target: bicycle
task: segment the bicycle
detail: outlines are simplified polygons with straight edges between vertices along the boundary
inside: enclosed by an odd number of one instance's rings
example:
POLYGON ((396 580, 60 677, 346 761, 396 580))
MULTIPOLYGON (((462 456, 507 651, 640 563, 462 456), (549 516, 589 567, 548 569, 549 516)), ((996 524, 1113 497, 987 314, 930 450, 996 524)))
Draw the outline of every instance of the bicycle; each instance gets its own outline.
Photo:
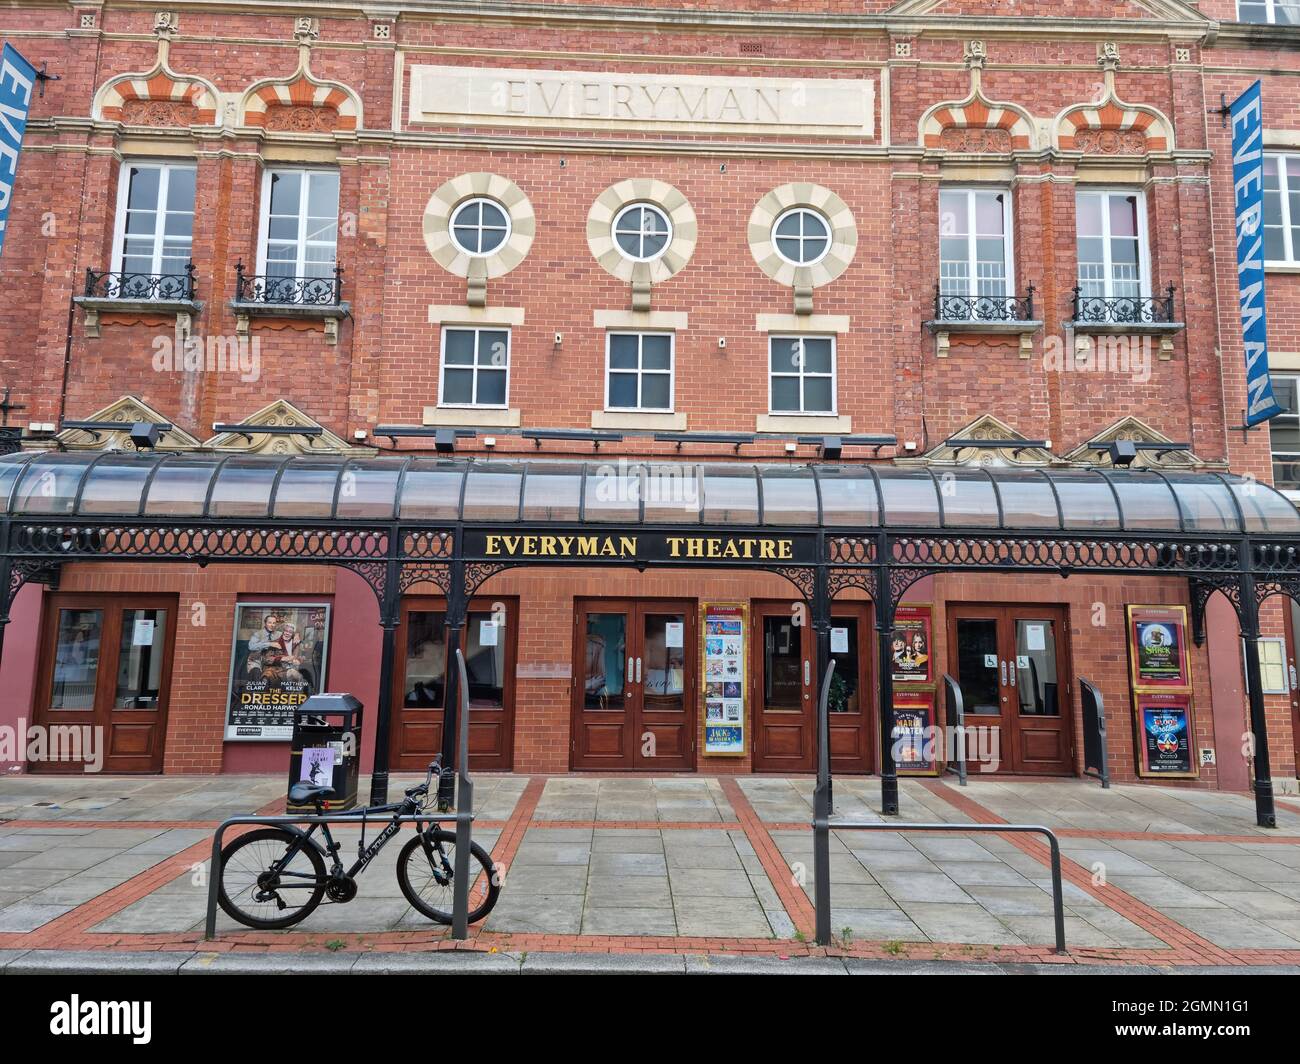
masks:
MULTIPOLYGON (((431 783, 441 773, 441 754, 430 763, 425 783, 407 789, 401 802, 352 811, 363 827, 356 862, 345 871, 328 824, 313 824, 307 831, 291 826, 259 828, 243 834, 222 849, 219 905, 230 917, 247 926, 262 930, 285 929, 303 920, 328 897, 331 903, 347 903, 357 895, 357 878, 402 827, 399 817, 423 814, 431 783), (367 847, 365 840, 365 823, 370 816, 392 813, 394 817, 367 847), (313 839, 318 827, 323 833, 325 846, 313 839), (299 896, 305 900, 293 908, 299 896)), ((397 878, 405 898, 418 911, 437 923, 451 925, 455 868, 455 834, 432 825, 422 830, 417 820, 415 836, 407 842, 397 859, 397 878)), ((501 891, 490 855, 475 843, 471 843, 469 923, 479 922, 491 912, 501 891)), ((289 789, 290 802, 299 805, 311 802, 321 816, 321 797, 331 789, 300 781, 289 789)))

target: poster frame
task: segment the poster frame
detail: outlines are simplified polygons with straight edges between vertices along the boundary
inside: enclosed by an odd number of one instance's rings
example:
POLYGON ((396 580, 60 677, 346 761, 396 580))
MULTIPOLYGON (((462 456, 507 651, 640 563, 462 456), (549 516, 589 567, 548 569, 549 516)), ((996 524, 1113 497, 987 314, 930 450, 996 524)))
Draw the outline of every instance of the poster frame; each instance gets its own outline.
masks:
POLYGON ((700 757, 712 758, 743 758, 750 755, 750 719, 751 715, 749 674, 751 664, 750 611, 748 602, 719 600, 699 603, 697 635, 698 643, 698 687, 697 706, 699 723, 697 740, 700 757), (738 612, 741 625, 741 695, 742 701, 741 722, 741 750, 709 751, 707 743, 708 728, 707 715, 707 666, 706 647, 708 613, 712 610, 733 610, 738 612))
POLYGON ((936 693, 932 690, 909 690, 895 692, 891 709, 890 732, 892 743, 898 710, 921 709, 928 714, 928 728, 934 744, 931 765, 929 769, 906 768, 896 765, 897 775, 901 777, 937 777, 943 774, 943 755, 937 737, 937 727, 936 722, 937 704, 936 693))
POLYGON ((902 674, 893 671, 892 655, 890 661, 894 684, 921 685, 931 685, 935 684, 934 619, 933 604, 916 604, 903 602, 896 607, 894 615, 894 627, 891 633, 891 642, 900 630, 899 623, 900 617, 909 620, 919 620, 925 634, 927 657, 924 676, 902 674))
POLYGON ((290 742, 292 738, 292 727, 289 735, 259 735, 255 736, 234 734, 238 726, 231 723, 231 713, 234 681, 237 663, 236 653, 239 637, 241 611, 246 607, 305 609, 324 609, 325 615, 320 675, 318 682, 319 690, 325 692, 330 661, 329 657, 333 615, 331 600, 298 600, 286 599, 261 599, 237 600, 234 605, 229 656, 230 660, 227 688, 223 710, 223 741, 245 743, 290 742))
POLYGON ((1134 694, 1135 753, 1137 760, 1137 770, 1140 777, 1150 779, 1190 779, 1199 777, 1200 757, 1195 739, 1195 719, 1191 691, 1175 691, 1159 688, 1149 688, 1134 694), (1171 708, 1181 709, 1187 715, 1186 733, 1188 770, 1175 772, 1152 771, 1146 754, 1146 732, 1143 722, 1143 703, 1154 698, 1170 700, 1171 708))
POLYGON ((1193 686, 1188 638, 1187 607, 1180 605, 1130 605, 1126 606, 1126 638, 1129 654, 1130 687, 1135 691, 1190 691, 1193 686), (1166 614, 1170 617, 1166 623, 1176 625, 1178 629, 1180 668, 1180 680, 1143 680, 1139 674, 1139 658, 1136 637, 1136 625, 1144 620, 1143 613, 1153 615, 1166 614))

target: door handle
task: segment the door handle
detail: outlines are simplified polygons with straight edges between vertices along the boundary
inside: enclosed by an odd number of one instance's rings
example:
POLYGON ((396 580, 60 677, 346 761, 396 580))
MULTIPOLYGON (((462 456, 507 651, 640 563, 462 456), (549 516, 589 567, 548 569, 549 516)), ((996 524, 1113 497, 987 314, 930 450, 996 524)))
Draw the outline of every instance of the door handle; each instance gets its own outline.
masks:
POLYGON ((627 662, 627 679, 629 684, 635 683, 634 658, 629 655, 627 662))
POLYGON ((1008 682, 1007 675, 1007 663, 1004 658, 1000 660, 1001 676, 1001 685, 1006 686, 1008 682))
POLYGON ((1008 661, 1009 684, 1013 689, 1017 686, 1017 664, 1014 660, 1009 662, 1008 661))
POLYGON ((642 657, 636 657, 636 682, 641 684, 642 678, 642 657))
POLYGON ((804 683, 805 687, 811 686, 811 668, 809 659, 805 659, 803 665, 804 683))

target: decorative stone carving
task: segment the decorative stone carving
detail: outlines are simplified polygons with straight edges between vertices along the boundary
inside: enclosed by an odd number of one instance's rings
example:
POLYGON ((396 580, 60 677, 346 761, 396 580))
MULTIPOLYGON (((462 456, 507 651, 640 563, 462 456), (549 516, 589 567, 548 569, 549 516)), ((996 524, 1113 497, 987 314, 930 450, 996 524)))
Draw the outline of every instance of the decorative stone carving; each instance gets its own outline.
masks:
POLYGON ((273 105, 268 106, 263 128, 272 131, 307 132, 326 133, 333 132, 339 123, 339 113, 331 108, 300 105, 273 105))
POLYGON ((1013 149, 1012 135, 1009 130, 997 128, 973 128, 951 127, 941 131, 938 146, 945 150, 962 153, 1010 153, 1013 149))
POLYGON ((157 127, 177 126, 186 127, 195 124, 200 124, 197 110, 189 102, 157 100, 128 100, 123 103, 121 110, 121 120, 124 124, 157 127))
POLYGON ((1075 148, 1085 154, 1104 155, 1145 155, 1147 148, 1147 138, 1145 133, 1137 130, 1082 130, 1074 135, 1075 148))

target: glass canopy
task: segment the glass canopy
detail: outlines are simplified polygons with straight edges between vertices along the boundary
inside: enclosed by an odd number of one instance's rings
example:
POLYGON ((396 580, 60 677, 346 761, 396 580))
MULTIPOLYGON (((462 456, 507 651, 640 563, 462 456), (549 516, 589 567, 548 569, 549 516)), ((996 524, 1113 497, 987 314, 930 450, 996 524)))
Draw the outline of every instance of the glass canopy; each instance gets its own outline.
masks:
POLYGON ((1167 533, 1300 533, 1300 512, 1283 494, 1254 481, 1220 473, 1071 468, 1054 469, 716 463, 411 458, 273 457, 176 452, 29 452, 0 457, 0 497, 6 514, 53 518, 132 518, 294 522, 324 520, 468 523, 754 526, 855 531, 872 528, 1167 533))

